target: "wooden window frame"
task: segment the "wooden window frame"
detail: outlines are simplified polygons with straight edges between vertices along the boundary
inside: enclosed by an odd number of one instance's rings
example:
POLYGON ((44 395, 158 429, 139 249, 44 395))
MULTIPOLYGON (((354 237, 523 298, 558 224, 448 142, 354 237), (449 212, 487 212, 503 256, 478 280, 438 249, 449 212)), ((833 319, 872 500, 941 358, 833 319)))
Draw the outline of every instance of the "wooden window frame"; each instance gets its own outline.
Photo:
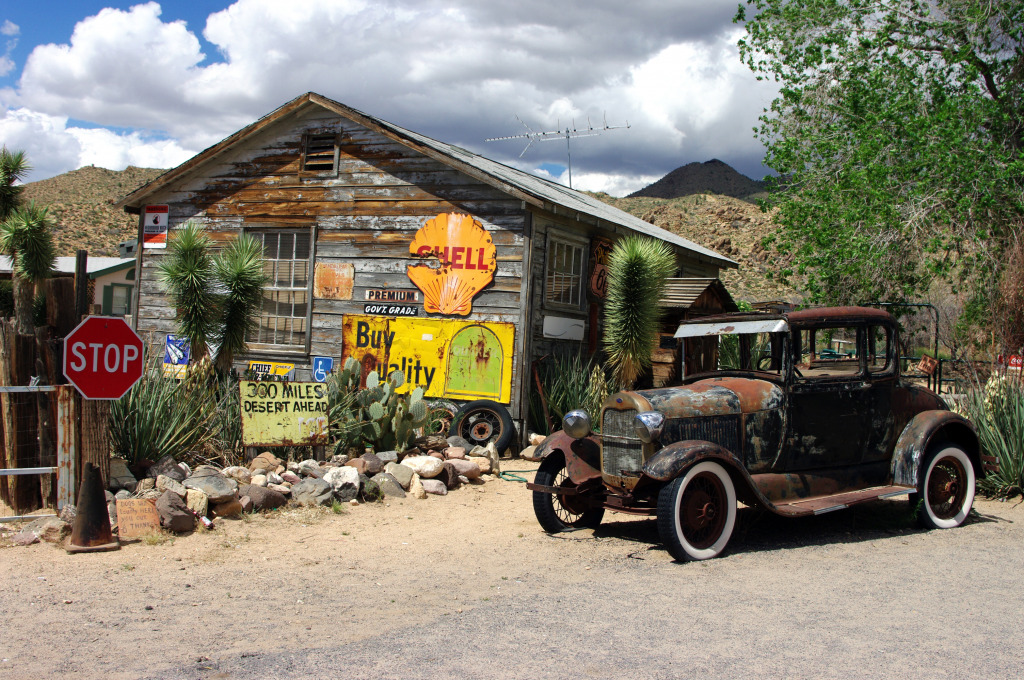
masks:
POLYGON ((340 134, 336 132, 325 132, 309 131, 303 137, 303 143, 300 169, 303 174, 318 176, 337 176, 340 156, 340 134), (327 167, 327 160, 329 153, 327 149, 328 144, 333 144, 333 154, 330 167, 327 167), (317 163, 316 167, 309 167, 309 163, 317 163))
POLYGON ((547 234, 545 250, 544 275, 544 288, 543 303, 545 308, 578 312, 582 312, 587 301, 584 285, 586 280, 589 239, 560 231, 552 231, 547 234), (555 249, 559 246, 568 247, 579 251, 579 267, 578 280, 575 291, 576 301, 567 302, 560 300, 552 299, 551 279, 553 275, 562 278, 570 278, 576 274, 567 275, 560 273, 552 273, 551 268, 555 259, 555 249))
MULTIPOLYGON (((309 252, 307 262, 307 279, 305 287, 291 286, 277 286, 272 283, 263 289, 266 290, 295 293, 304 292, 306 296, 306 312, 304 317, 295 316, 267 315, 273 318, 281 318, 304 319, 305 328, 303 342, 294 344, 282 344, 261 342, 251 340, 251 335, 247 334, 247 351, 258 354, 295 355, 308 355, 311 347, 311 327, 313 304, 313 289, 315 245, 315 226, 306 228, 250 228, 245 230, 247 234, 255 236, 260 235, 264 240, 269 233, 278 237, 284 234, 299 235, 307 235, 309 239, 309 252)), ((302 258, 287 258, 293 262, 301 262, 302 258)), ((260 322, 264 318, 261 309, 260 322)), ((280 261, 279 257, 270 261, 280 261)), ((269 261, 264 256, 263 261, 269 261)), ((294 283, 294 271, 292 277, 294 283)))

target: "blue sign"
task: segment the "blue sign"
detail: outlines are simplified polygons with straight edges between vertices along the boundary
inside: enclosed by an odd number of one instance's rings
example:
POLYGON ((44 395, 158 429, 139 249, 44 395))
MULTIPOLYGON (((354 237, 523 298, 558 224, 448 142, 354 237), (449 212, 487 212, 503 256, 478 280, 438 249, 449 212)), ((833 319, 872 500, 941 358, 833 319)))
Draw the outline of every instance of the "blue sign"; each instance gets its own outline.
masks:
POLYGON ((315 382, 325 382, 329 373, 332 371, 334 363, 334 357, 328 357, 314 356, 312 359, 312 377, 315 382))
POLYGON ((165 351, 163 371, 164 375, 180 379, 185 378, 185 371, 189 363, 190 355, 190 348, 189 339, 183 336, 168 334, 166 338, 165 351))

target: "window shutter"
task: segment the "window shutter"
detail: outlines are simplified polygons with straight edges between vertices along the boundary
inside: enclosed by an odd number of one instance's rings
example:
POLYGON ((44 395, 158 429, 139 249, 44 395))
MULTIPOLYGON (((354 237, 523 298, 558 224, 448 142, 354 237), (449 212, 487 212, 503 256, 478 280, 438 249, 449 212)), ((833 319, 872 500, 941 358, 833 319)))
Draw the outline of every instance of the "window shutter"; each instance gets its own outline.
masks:
POLYGON ((113 303, 113 285, 107 285, 103 287, 102 308, 102 315, 111 315, 113 303))

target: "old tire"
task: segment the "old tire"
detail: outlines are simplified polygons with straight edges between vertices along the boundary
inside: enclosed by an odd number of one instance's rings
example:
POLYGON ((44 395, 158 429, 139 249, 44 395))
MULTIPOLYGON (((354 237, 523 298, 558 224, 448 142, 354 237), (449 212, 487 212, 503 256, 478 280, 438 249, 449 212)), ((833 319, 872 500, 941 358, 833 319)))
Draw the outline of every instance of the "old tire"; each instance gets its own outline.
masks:
POLYGON ((722 465, 714 461, 703 461, 691 467, 682 477, 678 477, 663 488, 659 494, 657 515, 659 535, 672 556, 681 561, 690 561, 710 559, 721 554, 730 539, 735 523, 737 508, 735 489, 731 478, 722 465))
POLYGON ((449 433, 463 437, 473 445, 485 446, 489 443, 494 443, 499 454, 509 448, 515 435, 515 429, 510 415, 503 405, 489 400, 477 400, 464 405, 454 416, 449 433))
MULTIPOLYGON (((533 505, 536 517, 544 530, 549 533, 557 533, 582 528, 595 528, 601 523, 605 509, 589 507, 587 503, 581 503, 579 496, 563 496, 533 491, 533 505)), ((535 484, 571 488, 576 486, 568 477, 563 453, 554 451, 544 459, 535 476, 535 484)))
POLYGON ((451 425, 459 409, 457 405, 449 401, 441 400, 427 402, 429 412, 427 424, 424 426, 425 434, 432 435, 439 435, 447 437, 451 431, 451 425))
POLYGON ((918 519, 924 528, 935 529, 953 528, 961 525, 970 513, 975 495, 975 476, 973 466, 966 452, 955 444, 944 443, 932 449, 922 472, 918 487, 918 495, 922 501, 918 513, 918 519))

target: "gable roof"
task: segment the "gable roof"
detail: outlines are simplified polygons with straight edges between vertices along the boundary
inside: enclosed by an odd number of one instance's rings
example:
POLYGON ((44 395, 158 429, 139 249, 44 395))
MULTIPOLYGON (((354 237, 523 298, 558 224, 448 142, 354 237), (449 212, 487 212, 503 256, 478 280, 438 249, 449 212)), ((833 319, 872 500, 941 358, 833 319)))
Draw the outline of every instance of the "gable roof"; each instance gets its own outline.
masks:
POLYGON ((115 204, 128 212, 137 213, 148 198, 184 176, 199 169, 272 124, 309 106, 320 106, 389 138, 539 208, 605 227, 619 226, 666 242, 689 251, 701 259, 725 268, 737 268, 739 263, 614 207, 586 194, 516 169, 454 145, 448 144, 379 119, 312 92, 308 92, 294 99, 134 191, 115 204))

